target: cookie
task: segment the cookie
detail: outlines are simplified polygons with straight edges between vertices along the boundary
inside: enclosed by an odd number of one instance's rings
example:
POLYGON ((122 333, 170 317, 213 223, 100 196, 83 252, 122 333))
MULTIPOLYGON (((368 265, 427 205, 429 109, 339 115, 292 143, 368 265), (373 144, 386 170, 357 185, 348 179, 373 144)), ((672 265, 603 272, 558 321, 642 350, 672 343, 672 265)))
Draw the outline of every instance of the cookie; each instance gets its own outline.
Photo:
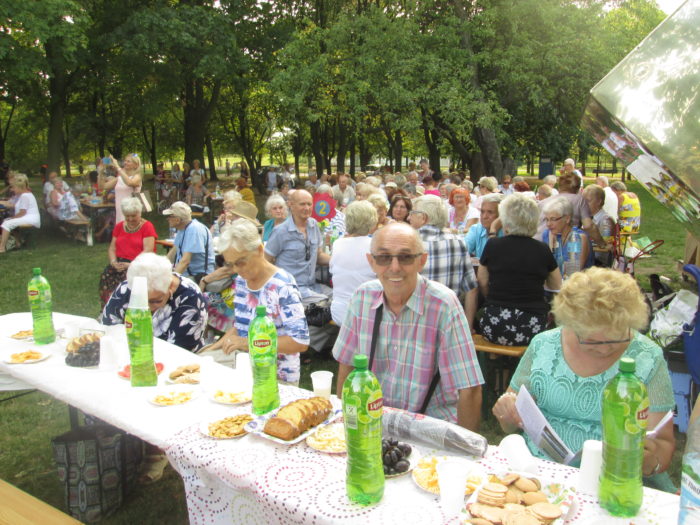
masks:
POLYGON ((520 478, 520 475, 513 473, 508 473, 500 479, 500 482, 504 485, 509 486, 520 478))
POLYGON ((507 490, 505 497, 505 501, 508 503, 512 503, 519 504, 524 500, 522 500, 524 493, 514 485, 510 485, 507 490))
POLYGON ((517 488, 524 492, 533 492, 539 490, 539 488, 536 483, 532 480, 527 478, 520 477, 514 484, 517 488))
POLYGON ((534 491, 532 492, 528 492, 524 494, 522 498, 525 505, 530 506, 536 503, 541 502, 548 502, 546 495, 540 491, 534 491))
POLYGON ((513 512, 505 512, 502 521, 502 525, 542 525, 542 522, 535 516, 526 511, 517 511, 513 512))
POLYGON ((528 507, 528 510, 542 521, 548 522, 554 520, 558 518, 563 514, 559 506, 546 502, 538 502, 528 507))

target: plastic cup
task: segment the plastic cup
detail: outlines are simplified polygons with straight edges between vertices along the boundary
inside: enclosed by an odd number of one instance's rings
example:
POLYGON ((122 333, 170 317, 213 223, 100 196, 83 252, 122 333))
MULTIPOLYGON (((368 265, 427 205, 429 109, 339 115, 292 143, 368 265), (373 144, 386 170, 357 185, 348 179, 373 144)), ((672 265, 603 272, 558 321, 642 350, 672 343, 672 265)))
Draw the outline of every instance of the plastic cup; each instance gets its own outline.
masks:
POLYGON ((512 469, 518 471, 537 474, 537 464, 536 460, 530 451, 523 437, 518 434, 511 434, 502 439, 499 445, 499 449, 507 459, 512 469))
POLYGON ((314 394, 319 397, 330 398, 332 385, 333 372, 327 371, 318 371, 311 373, 311 377, 314 394))
POLYGON ((438 482, 440 493, 440 504, 446 517, 449 518, 459 515, 465 503, 465 493, 467 480, 469 472, 469 466, 463 461, 455 459, 447 459, 439 462, 436 466, 436 470, 438 475, 438 482))
POLYGON ((584 493, 597 496, 602 465, 602 442, 597 440, 586 440, 583 445, 580 468, 578 476, 578 491, 584 493))

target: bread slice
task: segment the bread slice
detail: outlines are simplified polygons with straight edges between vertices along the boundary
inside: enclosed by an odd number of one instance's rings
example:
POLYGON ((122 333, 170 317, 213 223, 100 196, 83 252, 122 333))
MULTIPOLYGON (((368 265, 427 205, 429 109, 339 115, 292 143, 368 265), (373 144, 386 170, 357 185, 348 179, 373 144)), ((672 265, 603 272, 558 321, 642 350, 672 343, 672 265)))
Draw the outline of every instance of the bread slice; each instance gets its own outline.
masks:
POLYGON ((264 432, 270 435, 286 441, 289 441, 299 436, 302 432, 294 423, 287 419, 276 416, 267 421, 264 428, 264 432))

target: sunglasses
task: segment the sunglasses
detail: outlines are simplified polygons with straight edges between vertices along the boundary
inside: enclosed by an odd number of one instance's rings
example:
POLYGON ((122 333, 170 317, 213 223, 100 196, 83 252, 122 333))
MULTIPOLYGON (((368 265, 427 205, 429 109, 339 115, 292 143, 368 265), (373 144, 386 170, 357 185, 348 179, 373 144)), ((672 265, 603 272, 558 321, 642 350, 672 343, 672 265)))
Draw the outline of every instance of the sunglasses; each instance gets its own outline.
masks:
POLYGON ((386 254, 371 254, 376 264, 380 266, 389 266, 394 258, 396 258, 399 264, 403 266, 407 266, 413 263, 417 257, 421 257, 422 253, 418 253, 412 254, 400 254, 396 255, 386 254))

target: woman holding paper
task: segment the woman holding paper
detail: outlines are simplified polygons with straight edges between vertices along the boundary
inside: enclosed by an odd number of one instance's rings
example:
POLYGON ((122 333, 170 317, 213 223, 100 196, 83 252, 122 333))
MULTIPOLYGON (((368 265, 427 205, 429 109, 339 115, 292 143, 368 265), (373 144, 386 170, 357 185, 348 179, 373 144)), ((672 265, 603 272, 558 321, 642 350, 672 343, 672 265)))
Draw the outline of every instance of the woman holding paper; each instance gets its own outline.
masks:
MULTIPOLYGON (((675 405, 670 378, 661 348, 638 331, 647 326, 648 308, 634 279, 628 275, 604 268, 591 268, 570 276, 555 299, 552 311, 559 327, 535 336, 519 363, 507 392, 500 397, 492 409, 505 433, 513 433, 524 427, 515 405, 516 396, 522 386, 526 386, 545 417, 567 446, 575 453, 581 449, 585 440, 592 439, 600 440, 602 436, 601 416, 602 392, 608 381, 617 374, 619 359, 624 356, 634 358, 637 365, 637 374, 646 385, 650 401, 648 429, 652 430, 675 405)), ((643 468, 646 484, 663 490, 676 491, 667 475, 657 476, 669 467, 675 446, 673 424, 664 424, 654 436, 646 438, 643 468)), ((528 437, 524 436, 533 455, 547 457, 528 437)))

